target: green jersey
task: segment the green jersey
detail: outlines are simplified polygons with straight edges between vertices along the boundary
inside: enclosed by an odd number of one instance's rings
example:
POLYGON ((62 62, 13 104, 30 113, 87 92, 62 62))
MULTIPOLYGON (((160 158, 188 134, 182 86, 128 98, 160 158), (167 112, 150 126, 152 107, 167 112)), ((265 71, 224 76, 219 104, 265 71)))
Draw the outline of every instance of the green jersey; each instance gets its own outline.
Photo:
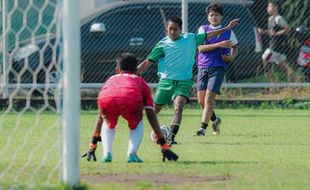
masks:
POLYGON ((158 62, 158 75, 162 78, 176 80, 183 80, 192 79, 193 77, 192 70, 193 72, 193 67, 195 63, 195 58, 197 46, 202 44, 207 35, 206 33, 203 34, 185 33, 180 35, 179 39, 174 41, 169 38, 168 36, 164 38, 156 44, 152 51, 147 58, 149 60, 154 62, 158 62))

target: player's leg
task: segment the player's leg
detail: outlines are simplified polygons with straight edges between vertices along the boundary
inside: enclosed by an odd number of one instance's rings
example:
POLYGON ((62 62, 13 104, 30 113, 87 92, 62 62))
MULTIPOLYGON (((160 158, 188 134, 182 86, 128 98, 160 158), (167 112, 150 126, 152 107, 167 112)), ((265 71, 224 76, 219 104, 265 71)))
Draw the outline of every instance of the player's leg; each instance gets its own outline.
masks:
POLYGON ((172 92, 171 94, 172 88, 172 80, 165 79, 161 79, 159 82, 157 91, 156 92, 154 99, 155 108, 155 112, 158 113, 159 113, 164 105, 168 104, 171 100, 172 92))
POLYGON ((202 114, 201 126, 198 131, 193 135, 198 136, 204 136, 210 120, 213 116, 214 121, 212 125, 214 134, 218 134, 220 133, 219 126, 221 122, 221 119, 215 116, 213 109, 214 103, 216 96, 216 94, 220 94, 220 91, 221 85, 223 81, 225 73, 225 69, 222 67, 216 67, 214 68, 209 68, 208 71, 208 77, 207 75, 208 81, 205 82, 206 86, 207 84, 207 89, 205 95, 204 103, 205 105, 202 114))
POLYGON ((141 143, 143 135, 144 128, 142 120, 137 124, 136 128, 130 129, 129 134, 129 143, 127 156, 128 160, 128 163, 135 162, 143 162, 143 160, 138 157, 137 152, 141 143))
POLYGON ((287 61, 287 58, 285 54, 280 53, 276 53, 276 57, 278 64, 278 65, 282 71, 286 74, 287 74, 287 76, 288 80, 292 82, 296 82, 297 80, 297 76, 295 74, 293 70, 289 65, 287 61))
POLYGON ((262 56, 263 64, 264 75, 268 78, 269 81, 272 81, 272 65, 269 63, 274 62, 275 62, 274 58, 275 56, 273 51, 269 48, 267 48, 264 52, 262 56))
POLYGON ((161 105, 155 104, 154 108, 155 106, 155 112, 158 113, 160 112, 164 105, 161 105))
MULTIPOLYGON (((208 69, 206 68, 199 68, 198 71, 197 88, 197 95, 198 101, 200 105, 201 108, 204 109, 205 103, 205 98, 208 82, 209 78, 208 73, 208 69)), ((211 121, 214 123, 211 125, 219 125, 221 120, 216 116, 215 112, 214 110, 211 117, 211 121)))
POLYGON ((171 134, 169 138, 170 144, 176 144, 178 143, 174 140, 179 130, 180 125, 182 121, 183 110, 185 105, 189 102, 189 98, 190 96, 193 83, 192 79, 188 80, 173 81, 173 93, 172 98, 174 105, 174 114, 172 118, 171 129, 171 134))
POLYGON ((208 89, 206 92, 205 104, 205 108, 204 108, 202 116, 202 121, 201 119, 202 124, 206 124, 206 127, 209 122, 211 118, 213 111, 214 102, 216 97, 216 94, 210 90, 208 89))
POLYGON ((119 117, 118 108, 118 107, 114 105, 117 103, 113 98, 105 98, 98 101, 98 107, 100 107, 102 114, 103 121, 101 129, 102 145, 103 143, 102 149, 103 147, 103 157, 102 162, 111 162, 112 160, 112 145, 114 140, 115 134, 115 128, 119 117))
POLYGON ((115 128, 117 121, 117 116, 115 119, 115 117, 113 118, 105 118, 103 123, 102 125, 102 129, 101 134, 103 146, 102 145, 103 151, 103 157, 102 162, 111 162, 112 160, 112 147, 115 136, 115 128))
POLYGON ((138 157, 137 153, 142 140, 144 127, 142 122, 144 105, 141 99, 135 99, 133 96, 129 101, 127 100, 123 102, 123 105, 127 105, 121 110, 121 114, 128 123, 128 126, 130 130, 129 133, 129 142, 127 154, 127 158, 129 163, 134 162, 144 162, 138 157))
POLYGON ((175 140, 175 138, 179 130, 179 127, 181 123, 182 119, 183 111, 184 107, 188 101, 187 98, 181 95, 179 95, 175 98, 174 103, 174 116, 173 114, 170 130, 171 130, 171 134, 169 138, 170 144, 177 144, 177 142, 175 140))
MULTIPOLYGON (((205 98, 206 90, 198 90, 197 93, 198 103, 199 103, 201 108, 204 109, 205 102, 205 98)), ((211 117, 211 121, 214 122, 212 123, 216 125, 219 121, 219 119, 216 115, 214 109, 211 117)))

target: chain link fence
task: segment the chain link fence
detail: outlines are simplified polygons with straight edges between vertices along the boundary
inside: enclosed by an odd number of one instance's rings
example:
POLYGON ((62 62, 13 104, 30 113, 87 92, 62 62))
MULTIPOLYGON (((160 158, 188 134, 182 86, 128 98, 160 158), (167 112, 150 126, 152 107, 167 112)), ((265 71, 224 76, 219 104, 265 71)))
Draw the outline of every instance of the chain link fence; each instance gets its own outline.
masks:
MULTIPOLYGON (((262 57, 264 51, 268 48, 270 39, 268 35, 260 35, 259 28, 267 30, 268 26, 267 0, 220 0, 216 1, 200 0, 188 0, 188 32, 197 33, 199 26, 207 23, 205 9, 212 2, 220 2, 224 9, 223 25, 227 25, 232 18, 240 18, 240 24, 233 29, 239 42, 238 47, 238 54, 235 60, 230 64, 226 73, 224 88, 273 88, 293 87, 303 90, 309 88, 310 75, 309 48, 306 43, 309 38, 309 31, 305 30, 310 26, 309 15, 310 5, 309 1, 281 0, 279 6, 279 13, 287 22, 291 29, 289 33, 282 40, 280 51, 287 56, 285 69, 275 63, 264 64, 262 57), (302 30, 297 30, 299 26, 304 26, 302 30)), ((86 89, 100 88, 101 84, 115 72, 115 56, 122 52, 130 52, 136 55, 140 62, 144 60, 157 42, 165 36, 165 21, 169 16, 182 16, 182 0, 161 0, 153 1, 149 0, 107 1, 101 0, 82 1, 82 8, 89 6, 87 14, 81 14, 81 86, 86 89)), ((7 73, 8 78, 1 81, 8 80, 9 85, 18 83, 25 84, 33 83, 40 84, 52 83, 56 81, 61 73, 61 61, 59 61, 61 50, 56 39, 56 29, 55 24, 50 24, 54 19, 56 0, 40 1, 21 0, 17 1, 9 1, 6 15, 2 10, 2 16, 10 17, 7 30, 3 28, 1 23, 2 31, 5 30, 8 45, 1 49, 7 52, 9 66, 3 70, 3 60, 1 67, 3 73, 7 73), (40 61, 44 66, 37 69, 40 61)), ((157 69, 156 65, 148 69, 143 75, 147 82, 157 84, 157 69)), ((193 70, 196 81, 197 70, 196 66, 193 70)))

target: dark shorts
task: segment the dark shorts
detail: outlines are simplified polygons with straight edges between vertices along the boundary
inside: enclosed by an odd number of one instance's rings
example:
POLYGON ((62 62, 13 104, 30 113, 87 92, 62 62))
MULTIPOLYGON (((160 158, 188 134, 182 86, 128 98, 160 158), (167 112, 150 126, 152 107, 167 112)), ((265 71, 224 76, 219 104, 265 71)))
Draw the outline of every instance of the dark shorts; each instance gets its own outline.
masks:
POLYGON ((225 73, 225 69, 222 67, 212 67, 210 68, 199 68, 198 70, 197 89, 199 91, 207 90, 208 89, 215 93, 216 94, 220 94, 220 90, 224 77, 225 73))

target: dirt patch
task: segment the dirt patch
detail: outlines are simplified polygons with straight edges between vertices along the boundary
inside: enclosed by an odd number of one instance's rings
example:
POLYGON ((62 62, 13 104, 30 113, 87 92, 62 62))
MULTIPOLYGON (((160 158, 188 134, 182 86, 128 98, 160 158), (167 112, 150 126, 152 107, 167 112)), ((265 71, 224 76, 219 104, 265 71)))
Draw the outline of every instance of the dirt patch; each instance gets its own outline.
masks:
POLYGON ((134 174, 127 175, 121 174, 116 174, 112 175, 82 175, 81 178, 82 180, 95 183, 132 183, 140 181, 147 181, 152 182, 157 185, 172 184, 184 184, 188 183, 192 184, 197 183, 204 183, 210 181, 223 181, 230 180, 233 178, 230 176, 189 176, 166 174, 138 174, 140 175, 134 174))

